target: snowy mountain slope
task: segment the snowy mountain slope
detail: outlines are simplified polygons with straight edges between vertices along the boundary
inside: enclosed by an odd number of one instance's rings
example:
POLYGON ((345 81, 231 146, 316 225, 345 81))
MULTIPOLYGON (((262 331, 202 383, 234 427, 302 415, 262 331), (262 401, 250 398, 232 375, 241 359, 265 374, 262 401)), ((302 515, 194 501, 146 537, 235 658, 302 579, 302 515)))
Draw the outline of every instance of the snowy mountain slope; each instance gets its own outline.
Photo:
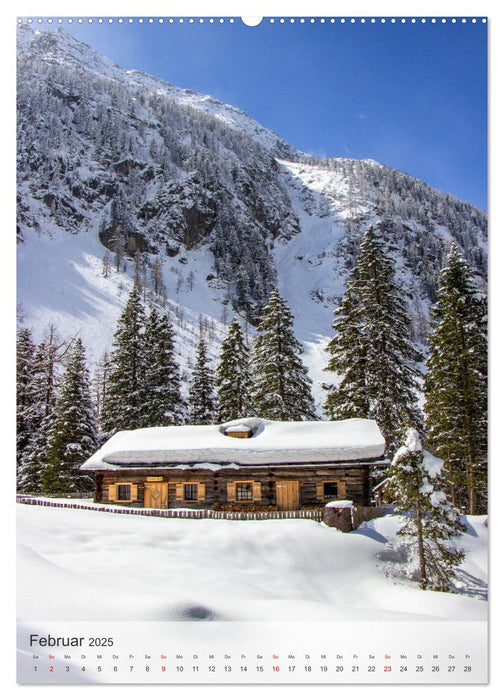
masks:
POLYGON ((254 120, 241 110, 231 105, 223 103, 210 95, 203 95, 190 90, 181 88, 137 70, 126 70, 126 76, 131 85, 141 89, 147 89, 159 96, 175 100, 179 105, 189 107, 198 110, 219 120, 227 127, 245 134, 269 150, 279 154, 295 156, 299 153, 272 131, 266 128, 254 120))
MULTIPOLYGON (((18 249, 18 266, 22 279, 18 279, 20 311, 25 324, 34 329, 36 339, 41 339, 49 324, 54 324, 62 336, 69 338, 77 334, 82 337, 91 364, 97 363, 105 351, 110 349, 116 325, 133 285, 131 266, 125 273, 112 271, 109 278, 103 278, 103 247, 89 231, 76 237, 58 231, 51 237, 30 237, 18 249)), ((219 321, 222 311, 218 298, 211 300, 205 280, 212 267, 211 255, 205 250, 188 252, 187 266, 196 274, 191 290, 185 276, 179 292, 170 287, 170 277, 180 277, 166 270, 167 286, 171 293, 165 309, 170 314, 177 331, 177 353, 183 369, 191 366, 194 348, 198 340, 201 321, 213 326, 215 340, 211 345, 214 357, 226 331, 226 325, 219 321)))
POLYGON ((18 581, 18 619, 23 620, 118 620, 325 621, 485 620, 487 616, 486 594, 488 533, 484 516, 467 517, 468 532, 456 542, 467 554, 458 571, 455 594, 424 591, 406 575, 411 568, 396 532, 400 521, 392 515, 363 524, 353 533, 342 533, 314 522, 297 520, 256 521, 180 520, 19 505, 18 510, 18 581))
POLYGON ((153 94, 175 101, 180 105, 190 107, 217 118, 231 128, 249 134, 252 138, 271 150, 277 149, 279 153, 296 153, 294 149, 273 132, 256 122, 241 110, 231 105, 225 104, 209 95, 203 95, 187 89, 181 88, 136 69, 124 70, 112 61, 88 47, 60 28, 53 34, 32 29, 27 25, 21 25, 18 29, 17 47, 19 55, 25 52, 40 52, 44 57, 44 63, 62 66, 70 70, 84 71, 99 78, 104 78, 129 85, 134 89, 147 90, 153 94))
MULTIPOLYGON (((323 166, 282 161, 288 194, 300 224, 300 233, 288 241, 274 247, 274 256, 281 286, 292 303, 297 322, 298 331, 304 339, 316 338, 321 328, 329 328, 332 320, 332 312, 343 292, 349 270, 353 265, 356 249, 362 233, 369 226, 384 227, 382 216, 371 208, 368 200, 349 198, 349 182, 344 173, 335 172, 323 166), (311 303, 309 312, 302 308, 305 300, 296 294, 296 289, 303 289, 311 303)), ((422 327, 432 300, 424 282, 415 275, 404 251, 404 231, 418 227, 414 221, 402 221, 399 227, 391 223, 387 232, 396 262, 396 275, 410 301, 411 312, 419 334, 419 339, 423 339, 422 327)), ((438 226, 437 233, 441 240, 451 241, 451 237, 446 226, 438 226)), ((369 167, 376 169, 383 168, 378 164, 371 161, 369 167)))
POLYGON ((235 312, 255 325, 272 288, 277 284, 293 310, 298 338, 304 343, 317 401, 321 402, 326 358, 322 349, 331 333, 331 320, 366 226, 379 226, 397 265, 397 271, 414 323, 415 341, 424 343, 428 316, 447 243, 455 237, 484 284, 486 273, 486 214, 409 176, 369 160, 359 161, 344 158, 318 159, 299 152, 239 110, 210 97, 179 88, 135 70, 124 70, 61 30, 47 34, 22 25, 18 29, 18 299, 26 322, 39 340, 48 324, 54 322, 64 337, 80 332, 94 362, 109 345, 139 259, 149 269, 156 257, 161 258, 169 308, 177 322, 180 361, 189 368, 202 314, 212 326, 211 351, 215 356, 226 326, 235 312), (108 249, 112 261, 120 250, 122 263, 104 278, 102 261, 108 249))

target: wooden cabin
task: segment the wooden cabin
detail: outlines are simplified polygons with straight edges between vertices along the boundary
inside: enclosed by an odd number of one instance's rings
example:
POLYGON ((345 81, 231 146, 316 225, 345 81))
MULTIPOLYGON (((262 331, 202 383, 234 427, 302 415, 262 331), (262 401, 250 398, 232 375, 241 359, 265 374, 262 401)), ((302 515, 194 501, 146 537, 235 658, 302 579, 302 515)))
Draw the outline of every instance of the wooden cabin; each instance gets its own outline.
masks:
POLYGON ((357 505, 369 505, 372 497, 373 469, 388 464, 383 456, 385 447, 384 440, 374 420, 354 419, 342 421, 280 422, 251 417, 220 425, 159 427, 117 432, 80 469, 95 473, 95 502, 159 509, 187 507, 196 508, 228 507, 248 509, 253 506, 290 510, 323 505, 336 499, 350 499, 357 505))

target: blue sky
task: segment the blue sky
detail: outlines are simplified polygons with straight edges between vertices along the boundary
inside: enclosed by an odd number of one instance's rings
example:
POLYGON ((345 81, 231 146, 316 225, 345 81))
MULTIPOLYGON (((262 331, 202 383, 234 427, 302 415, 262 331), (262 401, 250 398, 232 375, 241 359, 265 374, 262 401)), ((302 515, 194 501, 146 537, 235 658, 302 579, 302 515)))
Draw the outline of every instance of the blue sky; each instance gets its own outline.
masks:
POLYGON ((247 27, 240 21, 209 24, 208 17, 204 23, 148 23, 64 24, 66 29, 123 67, 141 69, 177 85, 208 94, 240 108, 298 148, 317 155, 371 158, 406 172, 481 208, 487 208, 487 102, 486 23, 439 22, 374 23, 320 22, 271 23, 265 18, 259 27, 247 27))

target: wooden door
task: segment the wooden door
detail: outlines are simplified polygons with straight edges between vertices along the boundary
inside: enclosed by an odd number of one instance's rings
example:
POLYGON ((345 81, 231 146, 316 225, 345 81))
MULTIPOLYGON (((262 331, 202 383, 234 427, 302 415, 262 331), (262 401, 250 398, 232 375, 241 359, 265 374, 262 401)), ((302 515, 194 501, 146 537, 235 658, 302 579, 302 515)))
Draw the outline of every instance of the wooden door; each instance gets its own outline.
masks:
POLYGON ((144 485, 144 507, 147 508, 164 509, 168 508, 168 482, 146 482, 144 485))
POLYGON ((282 481, 276 483, 277 510, 297 510, 299 507, 299 481, 282 481))

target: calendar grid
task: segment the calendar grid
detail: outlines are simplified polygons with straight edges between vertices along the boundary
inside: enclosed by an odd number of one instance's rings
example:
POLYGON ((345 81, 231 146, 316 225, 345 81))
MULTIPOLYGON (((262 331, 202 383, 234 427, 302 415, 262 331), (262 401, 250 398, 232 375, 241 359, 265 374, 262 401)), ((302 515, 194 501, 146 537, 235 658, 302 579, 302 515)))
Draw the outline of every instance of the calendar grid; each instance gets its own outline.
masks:
POLYGON ((371 623, 306 624, 174 623, 115 623, 105 626, 101 623, 37 623, 23 624, 18 633, 18 682, 23 683, 153 683, 157 684, 240 683, 326 683, 330 684, 349 683, 481 684, 487 682, 487 624, 482 622, 452 623, 371 623), (41 634, 30 630, 52 630, 41 634))

